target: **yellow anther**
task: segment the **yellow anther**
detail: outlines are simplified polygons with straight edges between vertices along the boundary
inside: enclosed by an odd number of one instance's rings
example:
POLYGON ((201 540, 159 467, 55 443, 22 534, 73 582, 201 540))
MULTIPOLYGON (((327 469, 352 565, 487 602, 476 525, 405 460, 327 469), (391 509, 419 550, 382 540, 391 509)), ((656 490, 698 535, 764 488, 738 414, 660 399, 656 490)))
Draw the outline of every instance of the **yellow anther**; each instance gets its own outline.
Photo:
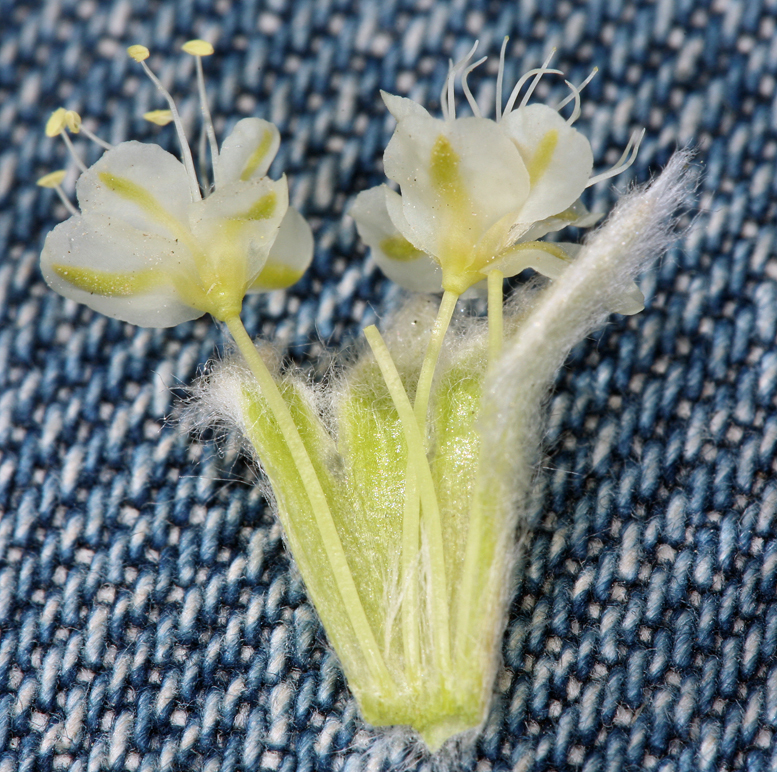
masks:
POLYGON ((60 107, 53 112, 46 123, 45 132, 48 137, 55 137, 62 133, 66 126, 66 118, 67 112, 64 108, 60 107))
POLYGON ((171 110, 167 109, 159 109, 142 114, 144 119, 159 126, 164 126, 173 121, 173 116, 171 110))
POLYGON ((194 39, 187 42, 182 46, 182 50, 186 53, 195 56, 208 56, 214 54, 214 49, 212 45, 206 41, 198 39, 194 39))
POLYGON ((79 133, 81 126, 81 117, 77 112, 70 110, 65 113, 65 123, 70 132, 75 134, 79 133))
POLYGON ((142 45, 133 45, 127 48, 127 52, 130 57, 136 61, 139 62, 143 61, 149 57, 150 53, 148 48, 142 45))
POLYGON ((36 182, 37 185, 46 188, 55 188, 61 185, 66 175, 66 170, 56 170, 58 171, 51 172, 39 178, 36 182))

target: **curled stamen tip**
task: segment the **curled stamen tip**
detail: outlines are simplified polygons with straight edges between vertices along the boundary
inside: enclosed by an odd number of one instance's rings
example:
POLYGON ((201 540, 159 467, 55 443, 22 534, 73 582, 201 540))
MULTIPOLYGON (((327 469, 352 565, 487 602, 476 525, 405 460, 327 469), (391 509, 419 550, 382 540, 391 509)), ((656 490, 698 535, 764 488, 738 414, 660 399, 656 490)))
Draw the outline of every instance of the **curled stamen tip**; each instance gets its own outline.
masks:
POLYGON ((79 133, 81 126, 81 116, 76 111, 68 110, 65 114, 64 119, 66 126, 71 132, 75 134, 79 133))
POLYGON ((67 112, 64 108, 60 107, 53 112, 47 121, 45 128, 45 134, 49 137, 55 137, 62 133, 66 126, 67 122, 67 112))
POLYGON ((142 45, 133 45, 127 48, 127 52, 130 57, 136 61, 139 62, 143 61, 149 57, 150 53, 148 48, 142 45))
POLYGON ((46 188, 55 188, 61 185, 66 175, 66 170, 58 170, 49 173, 39 178, 36 182, 38 186, 46 188))
POLYGON ((144 119, 159 126, 164 126, 173 121, 173 116, 171 110, 167 109, 159 109, 142 114, 144 119))
POLYGON ((182 50, 186 53, 191 55, 200 57, 212 55, 214 52, 214 47, 209 42, 199 39, 195 39, 187 42, 182 46, 182 50))

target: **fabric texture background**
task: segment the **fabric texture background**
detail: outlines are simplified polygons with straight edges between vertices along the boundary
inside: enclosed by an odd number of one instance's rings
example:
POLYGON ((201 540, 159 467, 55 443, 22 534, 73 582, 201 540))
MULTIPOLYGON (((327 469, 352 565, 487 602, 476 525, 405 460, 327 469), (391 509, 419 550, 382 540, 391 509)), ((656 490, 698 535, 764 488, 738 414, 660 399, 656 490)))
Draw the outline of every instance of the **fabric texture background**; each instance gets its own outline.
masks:
MULTIPOLYGON (((44 770, 431 770, 434 766, 476 770, 568 770, 777 770, 777 260, 775 256, 777 5, 773 0, 542 1, 460 0, 219 0, 0 1, 0 714, 0 772, 44 770), (140 42, 152 49, 151 63, 176 96, 193 137, 198 115, 192 60, 178 51, 185 39, 205 37, 217 48, 204 65, 219 137, 246 114, 273 120, 284 138, 271 174, 288 173, 294 203, 311 219, 317 256, 309 274, 289 292, 249 299, 244 317, 250 334, 271 337, 303 364, 319 361, 322 343, 340 348, 396 302, 398 293, 369 262, 344 211, 357 192, 382 180, 381 155, 393 127, 377 89, 409 95, 436 111, 449 57, 460 57, 477 37, 491 60, 469 79, 483 104, 492 104, 499 45, 510 34, 506 85, 558 47, 556 63, 577 83, 596 65, 600 72, 585 92, 581 127, 592 140, 597 170, 615 162, 634 127, 647 127, 644 145, 629 175, 589 191, 589 206, 604 211, 631 180, 646 181, 677 147, 692 142, 704 169, 697 225, 642 283, 648 309, 634 318, 613 317, 606 329, 574 351, 552 397, 545 468, 532 510, 534 529, 518 579, 492 713, 479 740, 443 761, 423 757, 404 735, 365 729, 260 493, 235 443, 193 442, 167 415, 224 338, 208 319, 161 331, 134 328, 61 299, 43 284, 37 262, 44 235, 67 214, 51 191, 34 187, 36 177, 64 165, 64 146, 43 135, 44 120, 59 105, 78 110, 105 139, 157 141, 174 150, 174 133, 143 122, 141 113, 165 106, 123 48, 140 42)), ((552 103, 564 93, 563 82, 546 78, 538 92, 552 103)), ((98 149, 78 140, 79 151, 92 163, 98 149)))

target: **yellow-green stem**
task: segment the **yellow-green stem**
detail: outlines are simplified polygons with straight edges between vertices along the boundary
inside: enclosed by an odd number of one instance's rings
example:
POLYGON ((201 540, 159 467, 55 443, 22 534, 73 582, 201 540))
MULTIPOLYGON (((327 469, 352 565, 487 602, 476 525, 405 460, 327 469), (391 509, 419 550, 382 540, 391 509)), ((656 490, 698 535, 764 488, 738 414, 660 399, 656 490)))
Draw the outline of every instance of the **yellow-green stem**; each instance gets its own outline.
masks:
POLYGON ((436 319, 431 334, 419 377, 414 404, 414 411, 425 447, 426 444, 426 427, 429 402, 432 384, 443 341, 451 320, 459 295, 447 289, 443 295, 436 319))
POLYGON ((392 679, 387 669, 373 631, 366 616, 339 536, 326 497, 298 430, 286 404, 271 374, 247 333, 240 318, 235 316, 223 320, 258 383, 259 388, 287 444, 313 511, 326 555, 346 613, 361 647, 368 667, 376 681, 387 691, 393 687, 392 679))
POLYGON ((487 277, 488 297, 488 362, 491 367, 500 355, 503 341, 503 282, 504 276, 502 272, 496 269, 489 272, 487 277))
POLYGON ((420 648, 418 619, 420 614, 418 576, 420 520, 420 504, 415 466, 408 454, 403 522, 400 585, 400 594, 402 599, 401 614, 403 649, 406 667, 410 680, 414 679, 420 671, 420 648))
POLYGON ((481 547, 482 525, 482 509, 476 492, 470 512, 463 567, 461 573, 462 580, 459 590, 455 631, 455 661, 458 667, 464 667, 469 658, 468 645, 471 633, 470 617, 474 600, 473 593, 478 565, 478 560, 481 547))
POLYGON ((432 476, 418 422, 394 362, 382 337, 375 326, 370 326, 363 331, 375 357, 402 424, 408 451, 408 458, 414 460, 422 512, 429 525, 430 579, 431 589, 432 627, 435 650, 436 664, 442 674, 451 673, 450 632, 443 539, 440 514, 432 476))
MULTIPOLYGON (((477 493, 473 500, 467 531, 465 553, 457 612, 455 646, 455 657, 457 664, 463 665, 468 657, 466 645, 470 630, 470 615, 476 599, 473 596, 473 587, 477 573, 479 553, 481 549, 483 521, 482 505, 477 493)), ((501 353, 503 342, 503 272, 493 269, 487 276, 488 300, 488 365, 492 367, 501 353)))

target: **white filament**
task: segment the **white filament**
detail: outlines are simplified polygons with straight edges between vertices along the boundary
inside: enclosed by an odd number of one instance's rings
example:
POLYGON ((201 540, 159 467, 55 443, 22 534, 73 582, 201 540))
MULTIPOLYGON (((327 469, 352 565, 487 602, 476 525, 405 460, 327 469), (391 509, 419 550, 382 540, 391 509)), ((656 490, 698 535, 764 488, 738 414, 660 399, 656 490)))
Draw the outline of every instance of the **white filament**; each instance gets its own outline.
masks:
POLYGON ((586 186, 589 187, 597 183, 616 176, 626 170, 632 165, 636 158, 640 145, 645 133, 645 128, 640 131, 635 131, 632 135, 623 153, 617 162, 608 170, 590 178, 586 186))
POLYGON ((214 186, 217 188, 220 182, 219 163, 219 150, 211 115, 208 104, 201 57, 195 55, 196 63, 197 79, 201 111, 204 125, 207 135, 210 147, 214 181, 214 186))
POLYGON ((196 174, 191 151, 186 138, 179 112, 171 95, 164 87, 161 82, 154 74, 146 64, 144 60, 139 62, 148 76, 157 87, 168 103, 173 119, 180 145, 181 145, 182 157, 189 181, 192 200, 197 201, 202 199, 198 180, 196 174))
POLYGON ((506 49, 509 37, 505 36, 501 47, 499 64, 496 87, 496 121, 499 122, 502 114, 502 93, 504 73, 504 69, 506 49))
POLYGON ((462 76, 462 89, 474 115, 479 118, 483 116, 468 86, 467 79, 470 72, 487 60, 487 57, 483 57, 464 69, 462 76))

